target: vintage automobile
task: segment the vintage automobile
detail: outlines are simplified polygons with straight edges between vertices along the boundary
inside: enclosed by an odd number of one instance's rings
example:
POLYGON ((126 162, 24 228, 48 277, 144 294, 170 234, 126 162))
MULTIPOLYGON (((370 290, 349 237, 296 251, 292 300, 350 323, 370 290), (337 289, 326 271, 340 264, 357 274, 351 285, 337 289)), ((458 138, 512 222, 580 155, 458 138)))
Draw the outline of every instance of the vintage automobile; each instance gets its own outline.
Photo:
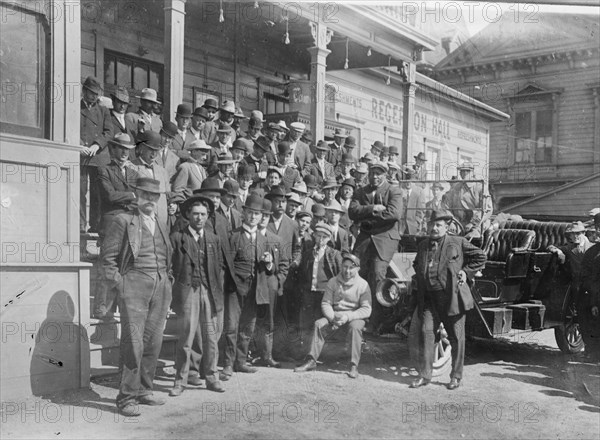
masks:
MULTIPOLYGON (((438 205, 450 210, 456 218, 450 226, 451 233, 463 235, 484 250, 487 256, 486 266, 476 277, 472 291, 476 307, 467 315, 467 336, 491 338, 507 334, 513 330, 536 331, 553 328, 558 347, 565 353, 575 353, 583 350, 583 340, 578 330, 577 317, 568 274, 548 248, 552 245, 559 247, 566 244, 565 230, 569 223, 545 222, 532 220, 516 221, 504 220, 494 221, 483 194, 484 181, 452 181, 443 182, 412 181, 410 193, 417 192, 430 201, 432 185, 442 189, 450 187, 444 194, 434 190, 438 205), (461 191, 467 191, 467 196, 456 195, 461 191)), ((418 335, 418 316, 414 308, 416 290, 412 265, 418 244, 426 235, 426 223, 430 213, 431 202, 416 204, 410 202, 405 190, 407 208, 401 223, 406 232, 402 238, 399 252, 394 257, 389 266, 387 278, 379 283, 376 293, 378 302, 387 309, 387 317, 380 329, 382 333, 394 331, 413 342, 418 335), (416 219, 418 224, 411 229, 407 226, 416 219)), ((450 366, 450 346, 440 325, 433 375, 443 374, 450 366)), ((418 345, 410 342, 410 348, 418 345)))

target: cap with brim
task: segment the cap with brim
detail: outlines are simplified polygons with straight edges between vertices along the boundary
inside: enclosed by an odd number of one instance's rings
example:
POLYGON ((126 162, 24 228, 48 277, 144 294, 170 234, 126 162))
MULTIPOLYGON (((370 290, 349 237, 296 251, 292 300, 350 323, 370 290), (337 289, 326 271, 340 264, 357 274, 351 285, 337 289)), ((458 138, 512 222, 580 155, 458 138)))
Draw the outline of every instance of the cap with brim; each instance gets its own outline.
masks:
POLYGON ((185 148, 185 149, 189 151, 200 150, 211 150, 212 148, 208 145, 207 145, 205 141, 201 139, 199 139, 194 141, 185 148))
POLYGON ((440 220, 449 221, 453 219, 454 218, 452 214, 449 211, 445 210, 433 210, 429 222, 434 222, 440 220))
POLYGON ((264 136, 260 136, 255 140, 254 141, 254 145, 264 152, 266 152, 270 151, 270 141, 264 136))
POLYGON ((290 127, 294 130, 300 132, 304 132, 306 128, 305 124, 304 124, 300 122, 294 122, 290 124, 290 127))
POLYGON ((267 172, 267 174, 270 174, 272 172, 277 172, 283 179, 284 173, 284 172, 281 168, 274 166, 269 166, 267 172))
POLYGON ((274 122, 269 122, 267 128, 271 130, 280 131, 280 132, 284 131, 282 127, 278 124, 274 122))
POLYGON ((371 163, 369 169, 380 169, 385 172, 388 172, 388 168, 387 164, 383 162, 377 161, 378 162, 371 163))
POLYGON ((357 166, 354 170, 355 173, 367 174, 368 172, 368 166, 366 163, 362 162, 357 165, 357 166))
POLYGON ((311 210, 314 217, 324 217, 325 215, 325 206, 322 204, 320 203, 316 203, 312 206, 311 210))
POLYGON ((269 199, 265 198, 263 199, 262 212, 262 213, 266 215, 271 215, 273 214, 272 209, 272 203, 269 199))
POLYGON ((304 181, 308 189, 313 189, 318 187, 317 177, 311 174, 307 174, 304 178, 304 181))
POLYGON ((217 165, 232 165, 236 162, 235 161, 231 155, 230 153, 219 154, 217 161, 217 165))
POLYGON ((292 203, 298 205, 302 205, 302 201, 300 200, 300 196, 296 193, 291 193, 286 195, 288 204, 292 203))
POLYGON ((354 188, 356 187, 356 183, 354 178, 351 177, 346 179, 341 183, 342 186, 346 185, 351 187, 354 188))
POLYGON ((586 231, 585 227, 581 221, 577 221, 570 224, 566 227, 565 233, 581 233, 586 231))
POLYGON ((324 182, 323 181, 322 189, 334 189, 339 187, 340 186, 337 181, 338 180, 333 179, 329 179, 324 182))
POLYGON ((278 185, 278 186, 273 187, 269 193, 265 195, 265 198, 271 199, 280 197, 285 198, 286 194, 285 190, 282 186, 278 185))
POLYGON ((326 234, 326 235, 331 236, 332 232, 331 227, 327 224, 323 222, 319 222, 314 228, 314 233, 319 232, 326 234))
POLYGON ((220 122, 216 131, 219 133, 231 133, 231 126, 222 122, 221 123, 220 122))
POLYGON ((296 213, 296 219, 300 219, 306 217, 310 217, 312 220, 313 216, 310 212, 306 211, 300 211, 296 213))
POLYGON ((161 139, 162 141, 160 134, 156 132, 148 130, 140 134, 137 144, 138 145, 146 146, 154 150, 162 150, 161 139))
POLYGON ((227 193, 227 191, 219 185, 219 180, 213 177, 205 179, 201 184, 201 188, 195 191, 194 193, 202 194, 206 195, 208 193, 217 193, 223 195, 227 193))
POLYGON ((151 88, 143 88, 141 92, 139 99, 149 101, 160 104, 160 101, 158 101, 157 94, 156 90, 155 90, 151 88))
POLYGON ((339 128, 336 128, 334 132, 334 137, 346 138, 347 136, 346 132, 339 128))
POLYGON ((302 195, 306 195, 308 192, 306 183, 303 181, 300 182, 295 184, 291 189, 291 191, 302 195))
POLYGON ((135 145, 131 140, 128 134, 124 133, 119 133, 114 136, 114 138, 108 141, 109 145, 113 145, 121 147, 128 149, 132 149, 135 148, 135 145))
POLYGON ((212 98, 206 98, 204 102, 203 107, 208 108, 212 108, 215 110, 219 109, 218 108, 218 103, 216 99, 212 98))
POLYGON ((242 151, 246 153, 248 152, 249 145, 247 140, 242 138, 237 138, 233 143, 230 150, 238 150, 242 151))
POLYGON ((202 107, 197 107, 194 111, 193 116, 196 116, 201 117, 206 120, 208 120, 211 118, 210 117, 206 108, 201 106, 202 107))
POLYGON ((320 141, 319 141, 316 147, 317 150, 325 151, 329 151, 330 149, 329 144, 323 140, 322 140, 320 141))
POLYGON ((342 207, 337 200, 332 200, 328 206, 325 206, 326 211, 333 211, 337 212, 341 214, 345 213, 345 211, 342 207))
POLYGON ((262 212, 263 206, 263 197, 262 197, 258 194, 254 193, 250 193, 246 199, 246 200, 243 206, 244 208, 262 212))
POLYGON ((419 152, 418 155, 414 156, 415 160, 427 161, 425 153, 421 152, 419 152))
POLYGON ((431 186, 432 190, 433 188, 437 188, 441 190, 444 190, 444 186, 439 182, 434 182, 431 186))
POLYGON ((239 185, 237 181, 231 179, 224 181, 223 187, 227 192, 228 195, 233 197, 237 197, 239 194, 239 185))
POLYGON ((162 128, 161 129, 161 133, 165 134, 171 138, 175 138, 178 133, 178 129, 177 125, 170 121, 168 121, 164 123, 162 128))
POLYGON ((192 110, 190 105, 184 103, 177 105, 176 116, 177 116, 185 118, 191 118, 192 116, 192 110))
POLYGON ((129 104, 130 101, 129 94, 126 88, 122 86, 118 86, 114 93, 109 94, 113 100, 117 100, 124 103, 129 104))
POLYGON ((100 83, 96 78, 92 76, 88 76, 85 80, 83 84, 83 87, 99 95, 102 93, 102 87, 100 83))
POLYGON ((156 194, 161 194, 165 191, 161 191, 160 186, 160 181, 150 178, 145 177, 137 178, 134 188, 138 190, 156 194))
POLYGON ((351 261, 354 265, 356 267, 360 267, 360 259, 355 255, 349 252, 345 251, 343 252, 342 253, 342 261, 347 261, 345 260, 351 261))
POLYGON ((212 213, 214 210, 214 204, 212 200, 205 195, 201 195, 201 193, 198 193, 198 190, 195 190, 192 196, 183 202, 180 207, 181 212, 185 215, 187 212, 195 202, 203 202, 209 205, 209 213, 212 213))

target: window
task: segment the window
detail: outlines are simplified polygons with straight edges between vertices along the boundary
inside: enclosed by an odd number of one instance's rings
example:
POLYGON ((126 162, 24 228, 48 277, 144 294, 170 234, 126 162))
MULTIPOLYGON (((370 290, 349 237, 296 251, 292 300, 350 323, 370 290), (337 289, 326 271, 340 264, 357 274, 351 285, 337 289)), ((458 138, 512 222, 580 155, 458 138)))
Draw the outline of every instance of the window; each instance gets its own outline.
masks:
POLYGON ((281 96, 265 92, 263 96, 264 96, 264 113, 268 115, 269 114, 284 113, 289 112, 289 99, 281 96))
POLYGON ((553 111, 550 109, 537 110, 524 112, 519 112, 515 114, 515 163, 548 163, 553 161, 553 111))
MULTIPOLYGON (((49 29, 45 16, 11 4, 2 3, 0 7, 4 10, 0 33, 0 80, 1 84, 0 103, 0 131, 10 133, 40 138, 48 137, 50 99, 44 96, 50 84, 49 51, 49 29)), ((49 95, 53 91, 48 90, 49 95)))
POLYGON ((427 162, 426 161, 427 176, 427 180, 440 180, 440 151, 438 148, 434 148, 427 146, 426 156, 427 162))
POLYGON ((163 65, 105 49, 104 62, 104 83, 111 86, 121 85, 134 90, 141 90, 148 87, 156 90, 159 97, 162 96, 163 73, 164 69, 163 65))

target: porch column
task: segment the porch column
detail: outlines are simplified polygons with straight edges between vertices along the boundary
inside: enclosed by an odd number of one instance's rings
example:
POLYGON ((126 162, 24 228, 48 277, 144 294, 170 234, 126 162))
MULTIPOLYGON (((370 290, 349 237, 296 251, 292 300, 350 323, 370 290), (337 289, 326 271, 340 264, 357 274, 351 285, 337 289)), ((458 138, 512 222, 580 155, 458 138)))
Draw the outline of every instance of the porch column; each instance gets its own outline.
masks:
POLYGON ((410 146, 413 140, 414 120, 414 109, 416 89, 416 65, 413 63, 403 63, 403 73, 404 81, 403 108, 402 142, 401 160, 403 164, 408 163, 409 151, 410 146))
POLYGON ((311 56, 311 76, 310 74, 311 90, 310 116, 312 136, 315 142, 324 139, 325 97, 326 71, 326 58, 331 51, 325 47, 330 43, 333 32, 320 22, 310 22, 311 31, 315 46, 311 47, 307 49, 311 56))
POLYGON ((183 102, 184 64, 184 38, 185 16, 185 6, 186 0, 164 0, 165 21, 164 44, 165 49, 164 72, 164 81, 163 85, 164 95, 163 117, 169 121, 173 119, 177 105, 183 102))

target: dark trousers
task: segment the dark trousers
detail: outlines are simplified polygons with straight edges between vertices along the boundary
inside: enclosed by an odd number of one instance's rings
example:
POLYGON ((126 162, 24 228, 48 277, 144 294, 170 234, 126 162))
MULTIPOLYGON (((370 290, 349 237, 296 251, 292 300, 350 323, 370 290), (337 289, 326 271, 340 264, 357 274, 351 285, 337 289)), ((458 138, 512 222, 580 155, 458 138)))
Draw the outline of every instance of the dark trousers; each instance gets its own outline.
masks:
POLYGON ((304 291, 302 294, 299 324, 301 333, 301 341, 304 342, 308 341, 313 331, 315 321, 322 317, 321 304, 324 293, 323 289, 315 291, 304 291))
POLYGON ((99 190, 99 185, 97 167, 89 166, 82 166, 80 172, 80 231, 85 231, 87 226, 88 219, 86 210, 87 206, 87 192, 89 186, 90 194, 90 201, 89 222, 90 226, 93 230, 98 231, 101 223, 101 202, 99 190), (89 178, 89 185, 88 182, 88 176, 89 178))
MULTIPOLYGON (((379 326, 385 319, 385 315, 386 309, 378 303, 376 296, 376 291, 379 282, 386 278, 387 270, 389 265, 389 261, 382 260, 379 255, 375 246, 369 237, 368 243, 362 252, 357 255, 361 260, 361 268, 358 274, 368 282, 371 290, 372 300, 372 312, 369 320, 371 328, 376 331, 379 326)), ((395 241, 397 246, 397 240, 392 240, 395 241)))
POLYGON ((600 316, 592 316, 591 309, 593 305, 599 306, 596 304, 592 304, 592 295, 581 291, 577 303, 577 311, 579 327, 581 333, 585 344, 585 352, 589 354, 596 359, 600 359, 600 316))
POLYGON ((122 292, 119 296, 119 305, 121 313, 120 373, 121 377, 117 402, 117 406, 121 407, 141 396, 152 394, 153 382, 158 357, 162 347, 163 335, 168 308, 171 302, 171 283, 166 275, 153 277, 138 271, 131 271, 124 275, 122 292))
POLYGON ((313 334, 308 355, 316 361, 319 357, 324 346, 326 339, 333 335, 338 331, 347 331, 351 339, 351 363, 358 366, 361 355, 362 331, 365 325, 365 321, 360 319, 351 321, 338 328, 332 327, 327 318, 323 317, 314 322, 314 327, 313 334))
POLYGON ((446 312, 450 299, 444 292, 431 293, 425 300, 423 310, 420 317, 421 321, 421 332, 420 339, 423 344, 423 348, 422 355, 419 356, 419 372, 422 377, 429 380, 432 378, 432 374, 435 350, 435 340, 440 321, 443 323, 445 329, 448 334, 448 340, 451 345, 452 363, 451 378, 462 379, 465 350, 465 329, 466 315, 464 313, 452 316, 447 316, 446 312))
POLYGON ((203 372, 207 382, 216 382, 218 378, 217 366, 218 354, 218 341, 221 332, 217 316, 206 288, 202 286, 198 288, 190 287, 190 292, 184 299, 182 306, 182 314, 178 318, 178 325, 179 335, 177 345, 175 384, 186 385, 192 360, 198 365, 202 360, 203 372), (192 359, 193 348, 196 348, 194 359, 192 359))
POLYGON ((225 296, 225 328, 224 332, 225 340, 225 353, 224 366, 239 366, 245 364, 248 353, 250 340, 254 331, 257 315, 257 308, 255 290, 255 286, 253 286, 245 297, 233 292, 225 296))

